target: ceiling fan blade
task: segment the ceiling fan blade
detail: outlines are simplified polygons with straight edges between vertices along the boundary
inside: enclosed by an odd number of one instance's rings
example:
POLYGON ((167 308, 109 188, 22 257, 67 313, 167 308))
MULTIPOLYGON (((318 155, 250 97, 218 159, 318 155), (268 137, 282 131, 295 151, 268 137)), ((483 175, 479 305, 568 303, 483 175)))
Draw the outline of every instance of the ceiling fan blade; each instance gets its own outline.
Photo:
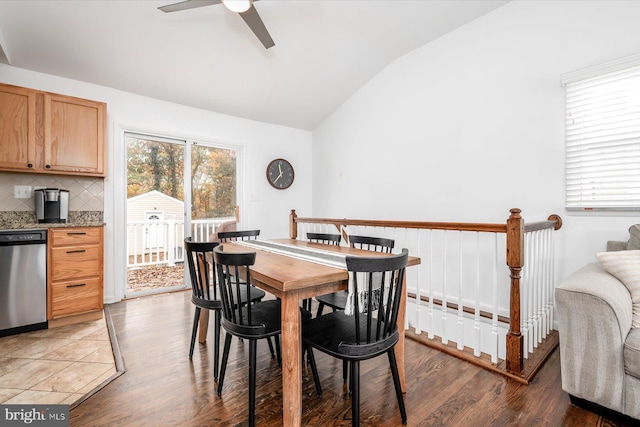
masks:
POLYGON ((275 45, 275 44, 253 4, 251 6, 246 12, 239 13, 242 18, 262 43, 267 50, 275 45))
POLYGON ((221 0, 186 0, 181 2, 167 5, 166 6, 158 7, 158 9, 166 13, 201 7, 206 6, 217 4, 221 3, 221 0))

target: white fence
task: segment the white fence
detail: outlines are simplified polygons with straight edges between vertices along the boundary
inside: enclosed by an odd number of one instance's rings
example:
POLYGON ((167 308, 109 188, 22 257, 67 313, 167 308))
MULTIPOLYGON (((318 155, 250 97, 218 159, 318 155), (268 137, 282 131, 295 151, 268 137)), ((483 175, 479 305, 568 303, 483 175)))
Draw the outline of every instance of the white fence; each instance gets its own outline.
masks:
MULTIPOLYGON (((184 226, 184 221, 170 219, 163 221, 127 222, 127 267, 135 267, 166 264, 172 266, 178 263, 184 262, 183 242, 185 237, 184 226)), ((231 221, 235 221, 235 217, 227 217, 214 219, 196 220, 191 220, 191 232, 185 235, 192 237, 194 241, 208 241, 212 239, 221 224, 231 221)))

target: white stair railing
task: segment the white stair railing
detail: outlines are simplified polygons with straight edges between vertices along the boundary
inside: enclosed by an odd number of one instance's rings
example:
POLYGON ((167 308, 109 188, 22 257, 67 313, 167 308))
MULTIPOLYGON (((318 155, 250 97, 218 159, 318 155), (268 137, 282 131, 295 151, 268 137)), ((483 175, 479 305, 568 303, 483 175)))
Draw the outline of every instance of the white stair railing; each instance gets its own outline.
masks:
POLYGON ((348 235, 363 235, 395 239, 395 254, 407 247, 410 254, 421 258, 421 265, 407 269, 407 329, 413 328, 415 334, 422 335, 444 347, 485 359, 496 366, 506 360, 506 370, 521 376, 525 368, 523 360, 528 358, 549 335, 553 324, 553 231, 561 226, 561 219, 553 214, 548 220, 525 225, 518 209, 513 209, 506 224, 459 223, 307 218, 300 218, 292 211, 290 229, 292 238, 306 239, 306 232, 339 233, 343 236, 342 245, 348 245, 348 235), (516 299, 520 303, 515 305, 512 295, 519 295, 516 299), (514 328, 513 319, 519 319, 514 328))

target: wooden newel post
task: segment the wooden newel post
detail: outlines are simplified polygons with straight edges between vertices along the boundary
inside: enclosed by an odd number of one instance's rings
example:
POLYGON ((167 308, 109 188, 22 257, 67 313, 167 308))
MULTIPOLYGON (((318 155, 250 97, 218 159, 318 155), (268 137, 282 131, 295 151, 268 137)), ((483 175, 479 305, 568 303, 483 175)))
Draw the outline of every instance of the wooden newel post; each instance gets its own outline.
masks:
POLYGON ((520 323, 521 318, 520 295, 520 274, 523 266, 524 254, 524 221, 520 214, 522 210, 515 208, 510 210, 511 214, 507 222, 506 242, 507 264, 510 270, 510 319, 509 330, 506 336, 506 367, 507 371, 518 374, 522 374, 524 366, 523 349, 523 338, 521 334, 520 323))
POLYGON ((289 228, 290 238, 293 239, 297 239, 297 221, 296 223, 297 215, 295 209, 292 209, 289 218, 289 228))

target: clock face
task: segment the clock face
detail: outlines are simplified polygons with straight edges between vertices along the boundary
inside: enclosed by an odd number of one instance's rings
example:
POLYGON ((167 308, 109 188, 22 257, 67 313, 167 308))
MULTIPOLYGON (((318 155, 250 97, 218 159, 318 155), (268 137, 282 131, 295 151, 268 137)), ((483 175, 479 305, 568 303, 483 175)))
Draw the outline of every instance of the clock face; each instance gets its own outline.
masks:
POLYGON ((287 160, 281 159, 275 159, 269 163, 266 173, 269 182, 275 189, 284 189, 288 188, 292 185, 294 178, 294 171, 292 165, 287 160))

